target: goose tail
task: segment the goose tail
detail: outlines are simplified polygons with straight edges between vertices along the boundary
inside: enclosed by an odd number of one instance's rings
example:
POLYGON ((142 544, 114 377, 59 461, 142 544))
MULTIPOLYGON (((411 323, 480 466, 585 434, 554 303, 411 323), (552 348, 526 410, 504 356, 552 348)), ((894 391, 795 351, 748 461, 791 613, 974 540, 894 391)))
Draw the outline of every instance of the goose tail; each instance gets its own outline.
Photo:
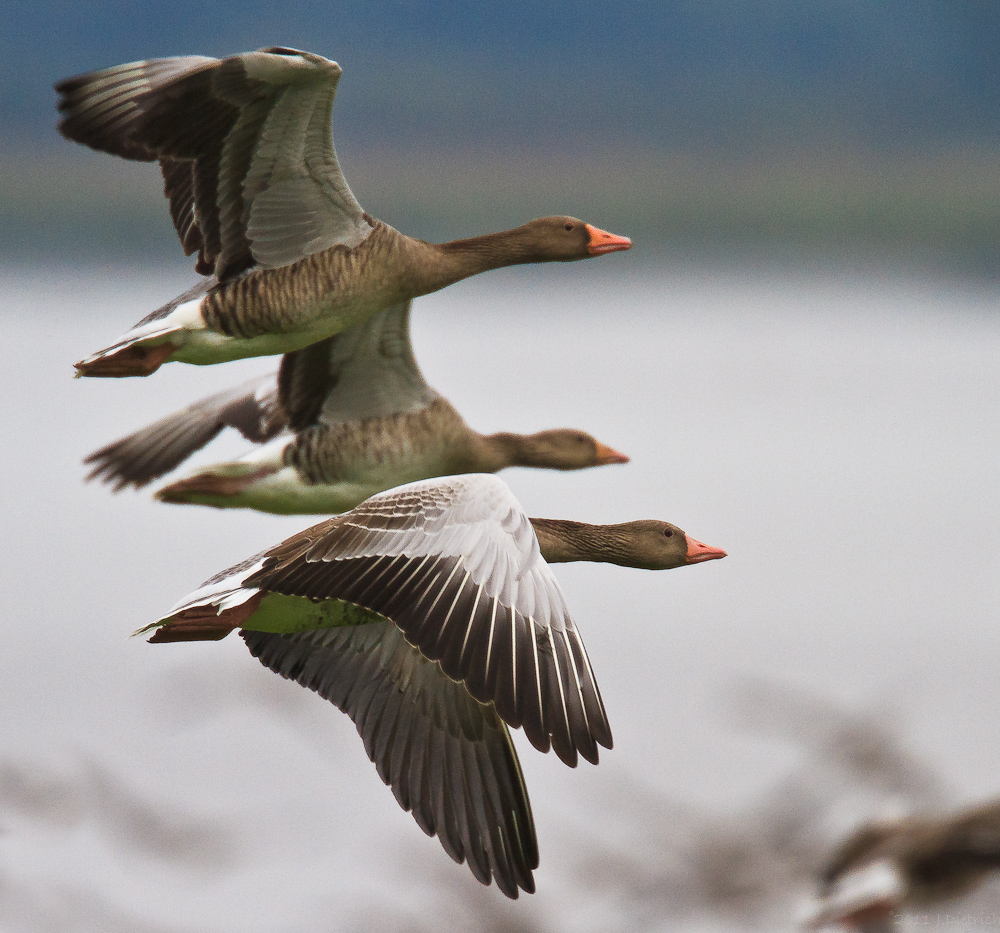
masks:
POLYGON ((154 494, 155 498, 165 503, 213 505, 217 507, 226 507, 232 499, 275 471, 273 467, 250 463, 246 464, 236 462, 213 468, 208 468, 191 476, 178 480, 163 487, 154 494))
POLYGON ((192 330, 203 330, 205 326, 201 311, 202 302, 213 283, 206 279, 165 305, 146 316, 117 342, 75 364, 76 376, 119 378, 133 376, 149 376, 186 344, 192 330))
POLYGON ((76 377, 94 377, 117 378, 136 376, 148 376, 154 372, 180 348, 180 343, 174 343, 169 339, 170 329, 153 336, 137 335, 130 339, 125 339, 76 363, 76 377))

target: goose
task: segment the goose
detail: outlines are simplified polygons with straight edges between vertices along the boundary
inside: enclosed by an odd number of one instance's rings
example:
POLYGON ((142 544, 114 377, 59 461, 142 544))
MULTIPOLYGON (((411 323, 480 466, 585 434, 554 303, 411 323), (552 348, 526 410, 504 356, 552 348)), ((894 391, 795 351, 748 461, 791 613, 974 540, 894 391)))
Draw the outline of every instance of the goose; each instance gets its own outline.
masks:
POLYGON ((972 891, 991 873, 1000 870, 1000 800, 996 800, 943 816, 917 816, 862 824, 840 844, 820 872, 818 893, 804 924, 813 929, 837 923, 861 933, 892 933, 897 915, 907 911, 926 909, 972 891))
POLYGON ((356 200, 341 171, 331 137, 331 110, 342 69, 337 63, 306 51, 273 47, 221 59, 193 56, 137 61, 59 81, 59 131, 70 140, 128 159, 159 162, 174 224, 186 256, 197 252, 196 271, 209 278, 144 318, 119 340, 76 364, 77 376, 147 376, 169 360, 205 365, 244 357, 293 352, 330 336, 389 306, 436 290, 483 271, 516 264, 584 259, 630 248, 632 242, 569 216, 544 217, 504 232, 436 244, 408 237, 367 214, 356 200))
POLYGON ((538 848, 527 790, 508 727, 522 727, 532 745, 575 768, 579 757, 597 764, 599 747, 612 748, 611 731, 589 659, 549 563, 584 560, 648 569, 666 569, 724 557, 725 552, 696 541, 672 524, 650 520, 605 526, 527 517, 505 483, 491 474, 470 474, 419 481, 374 495, 351 511, 326 520, 217 575, 178 603, 168 614, 135 634, 152 633, 149 642, 218 640, 238 628, 250 652, 273 671, 318 693, 350 715, 381 778, 428 835, 437 835, 446 852, 485 885, 493 879, 507 897, 533 891, 538 848))
POLYGON ((568 470, 629 461, 627 457, 582 431, 561 428, 528 435, 505 433, 483 435, 472 430, 447 400, 426 384, 415 359, 410 338, 410 301, 385 310, 331 338, 283 357, 279 375, 254 380, 227 392, 218 393, 92 453, 85 462, 95 464, 88 478, 98 477, 121 488, 129 484, 139 487, 168 471, 230 424, 252 440, 270 442, 240 459, 208 466, 157 491, 160 501, 298 514, 344 512, 377 492, 423 478, 467 472, 492 472, 514 465, 568 470), (292 433, 278 434, 287 425, 292 433))

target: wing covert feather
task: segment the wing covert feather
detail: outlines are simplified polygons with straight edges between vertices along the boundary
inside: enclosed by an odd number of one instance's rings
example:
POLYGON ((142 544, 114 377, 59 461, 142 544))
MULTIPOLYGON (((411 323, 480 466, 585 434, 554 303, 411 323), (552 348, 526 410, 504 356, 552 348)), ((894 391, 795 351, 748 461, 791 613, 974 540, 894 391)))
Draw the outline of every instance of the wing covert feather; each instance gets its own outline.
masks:
POLYGON ((422 481, 374 496, 351 512, 309 529, 271 550, 260 569, 245 580, 244 586, 315 599, 336 598, 359 605, 392 619, 425 657, 438 662, 449 677, 462 681, 478 702, 493 703, 502 719, 513 727, 523 726, 531 743, 544 752, 552 746, 561 760, 574 767, 578 753, 596 764, 599 744, 611 748, 611 732, 590 663, 555 578, 541 557, 532 526, 503 482, 486 474, 422 481))
POLYGON ((329 425, 389 416, 423 409, 440 396, 425 381, 414 356, 410 336, 410 305, 408 301, 389 308, 330 338, 283 356, 279 378, 280 399, 294 430, 301 430, 319 422, 329 425))

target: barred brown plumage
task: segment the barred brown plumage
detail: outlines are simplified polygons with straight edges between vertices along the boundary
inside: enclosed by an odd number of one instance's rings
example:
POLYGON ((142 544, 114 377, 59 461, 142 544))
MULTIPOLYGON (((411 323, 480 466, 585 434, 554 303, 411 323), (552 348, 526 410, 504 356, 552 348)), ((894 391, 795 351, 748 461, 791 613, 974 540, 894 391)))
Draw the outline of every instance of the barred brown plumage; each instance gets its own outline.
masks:
POLYGON ((446 399, 439 397, 417 411, 396 413, 382 418, 312 425, 299 432, 284 449, 282 459, 283 465, 295 467, 305 482, 312 484, 334 483, 352 475, 361 479, 384 464, 411 461, 428 462, 428 468, 439 475, 466 471, 475 464, 470 430, 459 414, 446 399))
POLYGON ((563 428, 524 435, 509 433, 482 435, 470 428, 458 412, 425 381, 416 362, 410 340, 410 304, 393 306, 333 338, 284 356, 278 375, 261 381, 253 393, 241 388, 212 396, 100 450, 87 459, 100 465, 91 474, 117 483, 139 485, 166 472, 230 424, 250 437, 255 417, 262 424, 257 436, 274 443, 237 461, 211 465, 160 490, 157 497, 164 501, 287 512, 326 513, 344 511, 380 490, 430 476, 496 470, 515 465, 560 469, 580 469, 602 464, 627 462, 628 458, 581 431, 563 428), (292 436, 276 437, 286 425, 292 436))

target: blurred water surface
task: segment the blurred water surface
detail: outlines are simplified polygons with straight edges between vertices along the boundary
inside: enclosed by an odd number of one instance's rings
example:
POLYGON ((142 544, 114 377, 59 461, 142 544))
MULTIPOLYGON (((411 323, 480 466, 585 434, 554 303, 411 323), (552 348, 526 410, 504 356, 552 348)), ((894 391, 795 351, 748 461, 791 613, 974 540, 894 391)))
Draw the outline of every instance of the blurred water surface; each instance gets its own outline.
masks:
MULTIPOLYGON (((733 910, 712 913, 691 867, 702 857, 678 838, 737 840, 742 865, 764 850, 783 852, 782 898, 804 878, 809 853, 771 830, 792 803, 815 812, 811 780, 850 765, 847 746, 788 728, 789 710, 832 729, 841 709, 866 711, 889 727, 865 748, 899 746, 901 759, 858 758, 886 780, 872 792, 882 800, 962 802, 1000 792, 998 577, 1000 558, 1000 290, 986 285, 884 273, 689 268, 631 271, 625 262, 496 272, 415 302, 414 341, 425 376, 481 431, 578 426, 633 457, 632 464, 570 474, 517 470, 503 474, 531 515, 597 521, 663 517, 730 554, 726 560, 665 573, 566 564, 557 572, 586 641, 611 718, 616 744, 599 766, 570 770, 517 738, 536 815, 542 856, 537 895, 508 906, 494 889, 482 890, 401 812, 374 772, 350 721, 322 700, 260 668, 239 641, 155 646, 127 637, 212 573, 310 524, 312 520, 159 505, 147 493, 114 495, 83 480, 82 457, 97 446, 210 392, 275 366, 270 359, 200 369, 172 364, 148 380, 73 380, 71 365, 190 283, 180 269, 3 269, 3 496, 5 636, 0 675, 5 740, 0 751, 0 927, 18 931, 240 931, 440 928, 445 922, 488 929, 737 929, 766 914, 771 929, 791 928, 790 909, 753 913, 737 886, 733 910), (737 700, 741 724, 732 717, 733 685, 750 681, 791 691, 785 706, 737 700)), ((240 438, 216 442, 198 461, 220 460, 245 448, 240 438)), ((865 812, 849 801, 839 812, 839 829, 865 812)))

